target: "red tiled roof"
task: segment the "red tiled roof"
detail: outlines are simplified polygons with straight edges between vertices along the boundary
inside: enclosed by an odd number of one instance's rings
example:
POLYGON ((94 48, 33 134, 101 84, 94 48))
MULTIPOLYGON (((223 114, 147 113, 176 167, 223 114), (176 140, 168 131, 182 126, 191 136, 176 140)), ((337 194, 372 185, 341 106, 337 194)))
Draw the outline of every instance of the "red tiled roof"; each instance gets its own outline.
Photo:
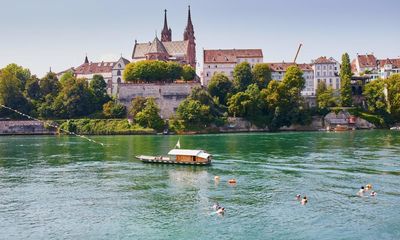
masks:
POLYGON ((92 62, 90 63, 85 63, 81 65, 75 69, 75 74, 87 74, 106 73, 111 72, 113 67, 115 64, 115 62, 92 62))
POLYGON ((280 72, 280 71, 284 72, 288 69, 287 68, 293 65, 297 65, 302 71, 313 71, 312 66, 311 64, 305 64, 307 63, 300 64, 296 64, 292 62, 290 63, 280 62, 282 63, 268 63, 268 64, 273 72, 280 72))
POLYGON ((356 61, 354 58, 351 63, 351 69, 353 73, 356 73, 357 72, 356 61))
POLYGON ((319 64, 324 64, 335 63, 333 60, 329 59, 324 56, 319 57, 318 59, 314 60, 313 64, 314 63, 319 64))
POLYGON ((378 60, 378 64, 380 67, 384 67, 384 65, 389 64, 390 64, 394 67, 392 68, 400 68, 400 58, 395 59, 391 59, 387 58, 387 59, 378 60))
POLYGON ((376 57, 372 54, 368 54, 366 55, 357 55, 358 61, 360 68, 370 67, 377 67, 377 61, 376 57))
POLYGON ((260 49, 220 49, 218 50, 204 50, 204 63, 237 63, 237 58, 262 58, 263 56, 262 50, 260 49))

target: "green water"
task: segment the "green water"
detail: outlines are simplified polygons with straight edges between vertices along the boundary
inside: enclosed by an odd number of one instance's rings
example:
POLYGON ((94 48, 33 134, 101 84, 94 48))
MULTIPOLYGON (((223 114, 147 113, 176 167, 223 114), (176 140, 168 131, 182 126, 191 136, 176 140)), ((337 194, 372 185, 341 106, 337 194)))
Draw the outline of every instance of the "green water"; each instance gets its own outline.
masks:
POLYGON ((0 137, 0 239, 400 239, 400 132, 380 131, 359 131, 340 133, 280 133, 180 136, 182 148, 202 148, 213 154, 214 160, 211 166, 203 167, 143 164, 135 159, 135 154, 160 155, 165 153, 175 145, 178 136, 101 136, 93 138, 106 144, 105 148, 76 137, 37 136, 33 137, 0 137), (361 186, 371 182, 378 193, 376 197, 357 197, 356 193, 361 186), (224 217, 213 214, 212 205, 217 201, 227 209, 224 217), (297 193, 309 196, 309 204, 302 206, 293 198, 297 193), (229 178, 236 178, 238 183, 235 187, 226 183, 229 178), (213 179, 217 174, 221 179, 218 184, 213 179))

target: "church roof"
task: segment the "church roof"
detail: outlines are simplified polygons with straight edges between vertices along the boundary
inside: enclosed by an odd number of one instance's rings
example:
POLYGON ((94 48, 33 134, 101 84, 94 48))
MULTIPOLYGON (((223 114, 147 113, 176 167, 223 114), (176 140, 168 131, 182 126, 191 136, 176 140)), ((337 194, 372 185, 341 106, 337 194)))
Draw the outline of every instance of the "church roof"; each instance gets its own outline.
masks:
POLYGON ((155 38, 151 44, 149 49, 148 52, 149 53, 167 53, 167 51, 164 46, 162 42, 157 38, 159 37, 155 37, 155 38))
POLYGON ((237 58, 262 58, 263 54, 261 49, 221 49, 217 50, 204 50, 204 63, 237 63, 237 58))
POLYGON ((106 73, 111 72, 113 67, 115 64, 115 62, 92 62, 90 63, 85 63, 76 68, 74 73, 77 74, 87 74, 106 73))
POLYGON ((152 52, 152 51, 156 51, 152 48, 163 48, 169 55, 170 56, 181 56, 186 55, 187 50, 188 46, 188 41, 176 41, 164 42, 158 41, 156 46, 153 46, 154 40, 153 43, 136 43, 133 50, 132 59, 138 59, 147 57, 145 55, 152 52))

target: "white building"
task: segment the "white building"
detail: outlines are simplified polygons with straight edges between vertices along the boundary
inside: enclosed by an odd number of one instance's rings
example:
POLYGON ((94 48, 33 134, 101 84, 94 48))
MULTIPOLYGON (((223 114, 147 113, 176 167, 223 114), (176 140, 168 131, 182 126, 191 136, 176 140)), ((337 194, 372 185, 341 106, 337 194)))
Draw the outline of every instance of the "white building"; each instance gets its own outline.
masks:
POLYGON ((318 83, 323 82, 327 85, 325 86, 331 86, 333 89, 338 90, 340 89, 340 76, 339 78, 340 65, 336 60, 331 57, 329 59, 325 57, 319 57, 319 58, 313 61, 312 62, 314 73, 314 88, 316 89, 318 85, 318 83))
POLYGON ((389 77, 391 75, 400 73, 400 58, 394 59, 390 59, 389 58, 382 60, 378 60, 378 71, 379 77, 385 79, 389 77))
POLYGON ((361 55, 357 54, 356 58, 353 60, 351 64, 352 68, 352 72, 353 72, 355 76, 362 76, 364 75, 370 77, 370 79, 376 79, 379 77, 378 70, 378 61, 376 57, 372 53, 370 54, 361 55))
POLYGON ((252 68, 255 64, 263 62, 263 54, 261 49, 220 49, 218 50, 203 50, 203 59, 204 57, 203 66, 203 70, 201 78, 202 84, 203 86, 207 86, 213 75, 217 73, 222 73, 226 75, 229 79, 233 80, 233 71, 236 65, 242 62, 248 62, 252 68))
POLYGON ((94 75, 102 75, 104 79, 107 84, 107 93, 112 96, 115 96, 118 92, 118 86, 122 81, 122 73, 126 66, 129 62, 128 60, 122 57, 116 62, 90 62, 86 56, 84 63, 76 68, 71 68, 61 72, 56 75, 60 77, 65 73, 69 71, 73 73, 75 77, 80 78, 84 78, 88 80, 88 81, 92 80, 94 75))
POLYGON ((310 64, 303 64, 287 63, 284 62, 280 63, 268 63, 271 69, 271 76, 273 80, 281 81, 283 79, 288 67, 293 65, 297 65, 303 72, 303 77, 305 80, 305 88, 301 91, 302 96, 314 96, 315 94, 314 77, 314 73, 313 66, 310 64))

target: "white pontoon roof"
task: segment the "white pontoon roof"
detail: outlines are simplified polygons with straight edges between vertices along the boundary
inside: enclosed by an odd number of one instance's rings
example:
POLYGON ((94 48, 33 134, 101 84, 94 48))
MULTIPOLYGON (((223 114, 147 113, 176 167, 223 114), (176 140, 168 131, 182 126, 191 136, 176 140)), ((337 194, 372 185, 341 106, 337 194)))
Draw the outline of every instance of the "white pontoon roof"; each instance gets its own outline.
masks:
POLYGON ((180 149, 173 149, 167 154, 170 155, 180 155, 191 156, 195 156, 207 159, 210 155, 202 150, 198 150, 180 149))

